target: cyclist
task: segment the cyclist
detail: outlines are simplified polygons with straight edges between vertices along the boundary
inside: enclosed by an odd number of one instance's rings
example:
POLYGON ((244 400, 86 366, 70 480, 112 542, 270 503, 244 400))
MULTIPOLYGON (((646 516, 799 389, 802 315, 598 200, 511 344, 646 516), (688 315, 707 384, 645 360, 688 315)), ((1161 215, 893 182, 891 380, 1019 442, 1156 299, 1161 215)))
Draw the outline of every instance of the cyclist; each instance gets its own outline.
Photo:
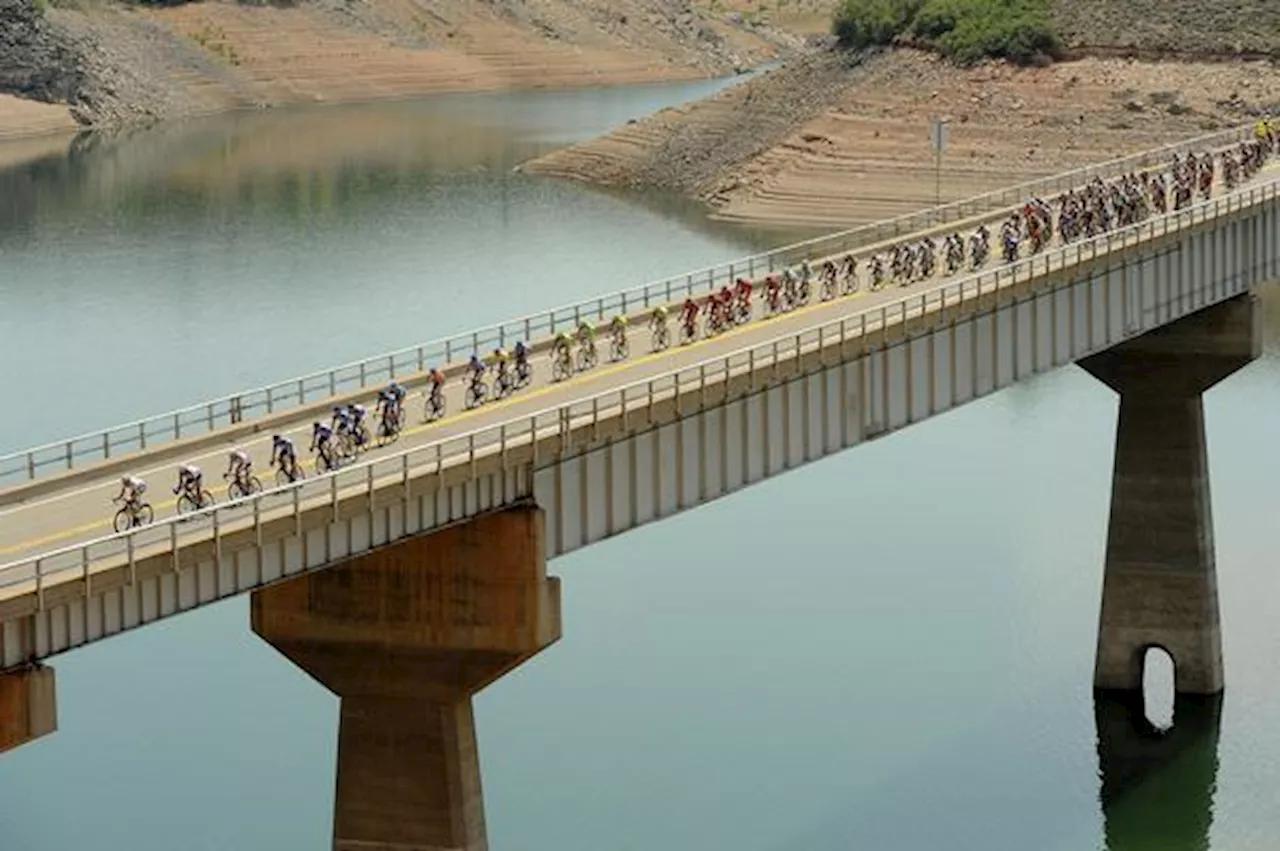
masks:
POLYGON ((178 471, 178 482, 172 491, 175 495, 185 493, 197 506, 202 504, 201 494, 203 490, 203 474, 199 467, 189 464, 182 464, 178 471))
POLYGON ((664 305, 658 305, 652 312, 650 320, 650 327, 655 328, 662 326, 666 326, 668 322, 668 310, 664 305))
POLYGON ((146 482, 138 476, 126 475, 121 479, 121 491, 114 501, 123 501, 129 510, 136 510, 147 487, 146 482))
POLYGON ((296 452, 293 442, 290 438, 277 434, 272 437, 272 451, 270 465, 274 467, 277 463, 288 473, 292 474, 296 469, 296 452))
POLYGON ((530 372, 529 356, 530 352, 524 341, 521 340, 516 342, 513 351, 517 376, 522 378, 530 372))
POLYGON ((695 336, 697 319, 699 312, 699 307, 696 301, 692 297, 688 297, 684 303, 681 313, 682 322, 687 336, 691 338, 695 336))
POLYGON ((367 412, 365 407, 357 403, 348 405, 346 421, 349 432, 356 446, 361 447, 366 444, 368 437, 368 431, 364 422, 367 412))
POLYGON ((331 421, 331 427, 332 431, 340 435, 346 433, 350 425, 348 409, 342 406, 337 406, 333 409, 331 421))
POLYGON ((223 478, 238 482, 241 482, 248 479, 251 474, 252 461, 246 452, 240 448, 235 448, 229 455, 229 467, 223 478))
POLYGON ((552 348, 553 372, 553 379, 557 380, 568 377, 572 372, 572 339, 566 332, 559 332, 555 337, 552 348), (558 367, 559 375, 555 374, 558 367))
POLYGON ((595 329, 593 325, 584 320, 579 323, 577 330, 577 336, 579 343, 585 347, 589 347, 594 348, 595 338, 595 329))
POLYGON ((312 436, 310 451, 314 452, 318 451, 327 463, 331 464, 332 460, 331 449, 331 442, 335 431, 327 424, 318 421, 313 423, 312 436))
POLYGON ((577 331, 577 335, 582 351, 589 363, 594 363, 596 354, 595 334, 596 332, 594 326, 590 323, 584 320, 579 323, 577 331))
POLYGON ((430 397, 433 399, 440 399, 445 381, 445 374, 437 367, 433 367, 430 371, 429 377, 430 381, 430 397))
POLYGON ((508 353, 505 349, 499 347, 494 349, 493 353, 493 357, 497 370, 496 383, 499 388, 504 388, 509 389, 511 386, 511 375, 509 369, 509 363, 510 359, 508 353))
POLYGON ((469 363, 469 368, 472 372, 472 379, 473 383, 482 379, 486 371, 486 366, 476 353, 472 353, 469 363))
POLYGON ((626 342, 626 334, 628 323, 625 316, 618 314, 613 319, 610 326, 615 347, 625 346, 626 342))
POLYGON ((399 419, 400 405, 397 396, 389 389, 385 389, 379 392, 377 403, 377 410, 383 421, 383 430, 389 434, 393 434, 399 431, 399 419))

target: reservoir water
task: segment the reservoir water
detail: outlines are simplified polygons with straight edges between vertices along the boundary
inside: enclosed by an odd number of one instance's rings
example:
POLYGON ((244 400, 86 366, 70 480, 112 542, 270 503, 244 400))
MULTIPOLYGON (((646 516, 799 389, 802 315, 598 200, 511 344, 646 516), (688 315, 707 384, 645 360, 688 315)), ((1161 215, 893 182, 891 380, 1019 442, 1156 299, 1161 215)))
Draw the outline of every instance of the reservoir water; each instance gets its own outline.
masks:
MULTIPOLYGON (((1274 514, 1280 503, 1280 459, 1270 442, 1280 420, 1280 293, 1266 293, 1267 353, 1206 396, 1228 691, 1220 705, 1179 707, 1164 755, 1136 769, 1131 755, 1151 747, 1090 690, 1110 483, 1116 398, 1078 369, 1066 368, 871 444, 551 563, 563 581, 564 639, 477 696, 476 713, 490 845, 496 851, 575 851, 732 848, 742 851, 959 848, 1264 851, 1280 842, 1280 610, 1274 514)), ((559 93, 443 97, 421 102, 233 115, 31 151, 0 148, 0 393, 12 412, 0 430, 3 452, 742 255, 786 238, 708 222, 700 209, 669 197, 615 193, 510 172, 521 160, 721 86, 722 82, 559 93)), ((247 600, 237 598, 58 658, 59 732, 0 758, 0 849, 10 851, 329 848, 338 701, 249 632, 247 600)), ((1168 674, 1151 685, 1155 720, 1168 723, 1168 674)))

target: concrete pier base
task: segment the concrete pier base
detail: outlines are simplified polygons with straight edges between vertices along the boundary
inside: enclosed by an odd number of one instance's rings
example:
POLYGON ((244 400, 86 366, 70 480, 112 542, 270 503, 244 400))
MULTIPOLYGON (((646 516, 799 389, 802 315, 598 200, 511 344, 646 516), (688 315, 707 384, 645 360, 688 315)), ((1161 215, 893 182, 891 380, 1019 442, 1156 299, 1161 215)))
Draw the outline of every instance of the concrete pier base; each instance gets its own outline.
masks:
POLYGON ((1081 362, 1081 366, 1120 394, 1112 496, 1094 682, 1099 690, 1141 690, 1145 651, 1152 646, 1164 648, 1173 660, 1177 694, 1216 694, 1224 687, 1202 392, 1258 357, 1261 347, 1261 312, 1254 297, 1245 295, 1204 310, 1081 362))
POLYGON ((333 848, 343 851, 485 851, 487 843, 471 696, 560 637, 559 580, 545 576, 542 512, 535 508, 520 508, 481 517, 431 535, 413 539, 253 594, 251 608, 254 631, 341 698, 333 848))
POLYGON ((0 753, 8 751, 41 737, 55 732, 57 728, 55 678, 54 669, 46 666, 37 666, 24 670, 15 671, 0 675, 0 753))

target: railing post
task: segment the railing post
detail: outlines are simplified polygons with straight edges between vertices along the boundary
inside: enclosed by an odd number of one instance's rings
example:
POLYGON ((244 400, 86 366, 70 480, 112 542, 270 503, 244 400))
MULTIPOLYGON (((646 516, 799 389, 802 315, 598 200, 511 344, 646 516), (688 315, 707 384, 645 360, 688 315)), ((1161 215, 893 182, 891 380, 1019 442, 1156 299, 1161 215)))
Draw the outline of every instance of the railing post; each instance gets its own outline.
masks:
POLYGON ((470 477, 473 483, 476 478, 477 460, 475 446, 475 432, 471 432, 468 437, 468 453, 470 477))
MULTIPOLYGON (((81 548, 81 565, 82 579, 84 587, 84 596, 86 600, 90 598, 91 594, 90 560, 89 553, 89 548, 87 545, 81 548)), ((86 634, 86 641, 88 637, 86 634)))
POLYGON ((43 568, 42 566, 43 559, 38 557, 35 562, 36 600, 36 611, 41 613, 44 609, 43 568))
POLYGON ((145 449, 147 445, 146 440, 145 422, 139 422, 138 426, 139 436, 139 444, 141 449, 145 449))
POLYGON ((35 462, 34 453, 29 451, 26 455, 28 478, 34 480, 36 467, 35 462))
POLYGON ((73 469, 73 448, 71 440, 65 443, 65 456, 67 469, 73 469))
POLYGON ((307 567, 305 560, 305 542, 303 539, 303 533, 301 520, 300 501, 301 484, 295 483, 291 491, 292 497, 291 501, 294 521, 294 527, 295 535, 302 546, 303 558, 303 570, 307 567))
POLYGON ((336 523, 339 518, 339 514, 338 507, 339 503, 338 476, 338 472, 335 471, 330 473, 330 496, 331 502, 332 522, 336 523))
MULTIPOLYGON (((274 409, 274 396, 272 387, 268 386, 266 389, 266 410, 268 414, 273 413, 274 409)), ((176 420, 175 422, 175 429, 176 427, 176 420)))
POLYGON ((261 505, 261 496, 256 494, 253 498, 253 515, 255 535, 255 545, 257 549, 261 550, 262 544, 261 505))

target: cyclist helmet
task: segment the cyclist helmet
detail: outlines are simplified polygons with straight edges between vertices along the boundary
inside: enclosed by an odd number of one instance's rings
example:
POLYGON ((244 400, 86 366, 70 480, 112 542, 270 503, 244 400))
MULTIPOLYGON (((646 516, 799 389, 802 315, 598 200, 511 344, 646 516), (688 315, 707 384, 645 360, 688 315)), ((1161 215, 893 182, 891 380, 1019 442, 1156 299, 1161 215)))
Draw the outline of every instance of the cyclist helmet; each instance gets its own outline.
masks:
POLYGON ((349 412, 361 418, 367 412, 364 406, 357 403, 349 405, 349 412))
POLYGON ((323 423, 317 421, 313 423, 313 434, 324 430, 328 427, 323 423))
POLYGON ((345 415, 345 411, 344 407, 339 405, 333 408, 333 418, 341 418, 345 415))
POLYGON ((480 366, 480 360, 477 353, 473 353, 470 359, 470 363, 471 367, 475 368, 480 366))
POLYGON ((389 391, 397 395, 403 392, 403 388, 396 381, 392 381, 389 386, 389 391))
POLYGON ((527 350, 525 344, 523 340, 520 340, 515 343, 514 350, 517 355, 523 355, 527 350))

